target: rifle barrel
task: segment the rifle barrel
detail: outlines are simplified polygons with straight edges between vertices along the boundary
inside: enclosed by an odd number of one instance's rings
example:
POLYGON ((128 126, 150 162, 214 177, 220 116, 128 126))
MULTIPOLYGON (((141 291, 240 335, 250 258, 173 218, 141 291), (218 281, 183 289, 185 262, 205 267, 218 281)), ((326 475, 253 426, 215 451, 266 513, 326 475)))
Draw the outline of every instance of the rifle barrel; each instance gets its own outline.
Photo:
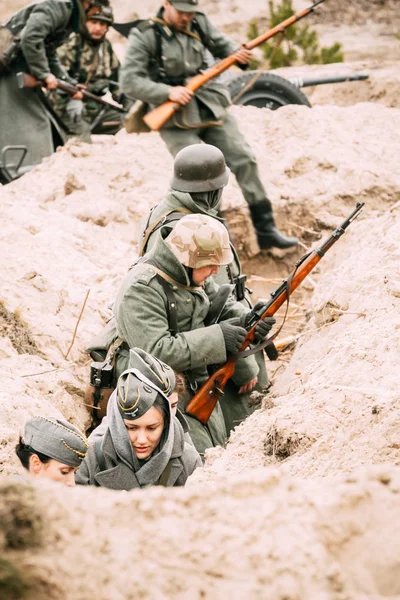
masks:
MULTIPOLYGON (((276 290, 271 293, 271 298, 262 309, 262 315, 254 311, 249 330, 239 352, 245 351, 254 339, 254 334, 257 323, 261 320, 274 315, 287 299, 289 289, 290 294, 295 290, 319 262, 327 251, 345 232, 347 228, 359 215, 364 205, 363 201, 359 202, 354 210, 332 234, 322 244, 298 261, 291 276, 280 285, 276 290)), ((231 357, 221 368, 217 369, 196 393, 186 407, 186 412, 195 417, 202 423, 206 425, 228 379, 233 375, 236 359, 231 357)))
POLYGON ((81 92, 83 96, 105 106, 112 108, 119 112, 126 112, 121 105, 116 104, 109 102, 98 96, 84 89, 79 88, 69 83, 59 79, 57 79, 59 89, 73 94, 81 92))
POLYGON ((358 81, 365 80, 369 78, 369 74, 353 73, 355 74, 343 75, 336 75, 325 77, 312 77, 303 79, 302 77, 293 77, 289 79, 292 84, 299 88, 336 83, 354 81, 358 81))

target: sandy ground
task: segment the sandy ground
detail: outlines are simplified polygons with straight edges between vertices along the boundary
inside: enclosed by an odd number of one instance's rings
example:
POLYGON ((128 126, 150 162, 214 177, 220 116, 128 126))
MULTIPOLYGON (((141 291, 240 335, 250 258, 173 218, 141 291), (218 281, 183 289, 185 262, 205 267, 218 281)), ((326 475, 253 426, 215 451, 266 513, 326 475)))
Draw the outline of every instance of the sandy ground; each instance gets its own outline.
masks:
MULTIPOLYGON (((111 314, 109 308, 119 283, 137 255, 137 224, 142 215, 166 193, 173 163, 157 134, 97 138, 91 146, 72 141, 23 178, 0 189, 0 272, 0 355, 4 393, 0 409, 0 597, 61 600, 197 599, 364 600, 400 599, 399 463, 400 457, 398 376, 400 316, 400 174, 398 169, 400 118, 396 88, 398 78, 397 55, 388 53, 385 65, 377 58, 356 53, 343 70, 372 70, 371 81, 329 93, 329 86, 312 89, 314 108, 291 106, 272 112, 245 106, 231 109, 255 151, 263 180, 273 201, 278 223, 283 230, 300 236, 305 247, 316 247, 360 201, 366 203, 362 214, 293 296, 288 321, 281 335, 299 335, 294 353, 268 366, 275 382, 261 409, 236 429, 227 448, 210 451, 205 468, 197 471, 184 490, 153 489, 125 494, 96 489, 61 490, 57 485, 38 485, 23 479, 13 449, 25 419, 36 414, 62 415, 83 429, 89 421, 82 399, 89 363, 83 348, 111 314)), ((287 276, 301 252, 259 254, 247 210, 233 178, 224 194, 224 210, 257 297, 265 295, 273 282, 287 276)), ((253 3, 223 12, 220 3, 205 3, 220 24, 239 22, 262 5, 253 3)), ((343 15, 341 31, 360 31, 360 47, 368 39, 358 12, 351 7, 343 15)), ((336 19, 342 4, 334 1, 325 22, 336 19)), ((373 3, 365 0, 359 4, 369 20, 373 3)), ((384 28, 388 20, 378 10, 374 25, 384 28)), ((291 69, 287 76, 299 76, 299 69, 291 69)))

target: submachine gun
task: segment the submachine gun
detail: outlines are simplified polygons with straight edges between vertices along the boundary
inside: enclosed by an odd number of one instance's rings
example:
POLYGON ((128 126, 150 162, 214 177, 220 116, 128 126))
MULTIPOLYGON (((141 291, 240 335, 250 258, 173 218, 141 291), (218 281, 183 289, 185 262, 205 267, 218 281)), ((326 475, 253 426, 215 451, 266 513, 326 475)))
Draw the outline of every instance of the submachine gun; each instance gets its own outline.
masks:
POLYGON ((190 415, 198 419, 201 423, 206 424, 219 399, 224 393, 224 389, 229 379, 233 376, 237 359, 253 353, 269 345, 278 334, 280 330, 257 347, 250 350, 245 351, 253 341, 256 327, 259 321, 268 317, 272 317, 285 302, 289 302, 290 295, 301 283, 305 279, 326 253, 338 240, 345 232, 350 224, 360 213, 365 203, 359 202, 356 207, 346 220, 319 246, 302 257, 296 264, 292 273, 276 290, 271 293, 271 299, 257 310, 253 309, 247 328, 248 332, 239 351, 235 356, 228 358, 227 362, 213 373, 197 392, 187 405, 186 412, 190 415))

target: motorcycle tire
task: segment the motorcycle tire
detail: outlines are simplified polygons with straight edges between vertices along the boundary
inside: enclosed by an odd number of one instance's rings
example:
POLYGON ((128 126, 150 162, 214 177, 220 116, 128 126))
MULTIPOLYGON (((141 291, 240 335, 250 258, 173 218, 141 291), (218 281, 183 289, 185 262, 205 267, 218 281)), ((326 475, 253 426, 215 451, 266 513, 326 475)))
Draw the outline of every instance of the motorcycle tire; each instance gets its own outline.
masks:
POLYGON ((280 76, 266 72, 261 72, 252 85, 241 94, 240 93, 251 81, 257 75, 258 71, 250 71, 231 79, 226 84, 230 92, 233 104, 254 106, 260 108, 267 108, 271 110, 276 110, 283 106, 292 104, 303 105, 311 108, 311 104, 305 95, 292 83, 288 80, 280 76))

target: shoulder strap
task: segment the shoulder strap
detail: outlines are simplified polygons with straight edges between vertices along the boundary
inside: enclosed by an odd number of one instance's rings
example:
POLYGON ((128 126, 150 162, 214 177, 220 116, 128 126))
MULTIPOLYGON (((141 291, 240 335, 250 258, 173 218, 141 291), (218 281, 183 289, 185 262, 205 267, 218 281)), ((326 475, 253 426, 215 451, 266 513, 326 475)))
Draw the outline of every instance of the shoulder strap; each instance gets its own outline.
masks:
POLYGON ((167 299, 167 315, 169 330, 172 336, 175 336, 179 331, 178 325, 177 314, 176 301, 175 296, 170 286, 165 279, 158 274, 156 274, 157 281, 161 284, 167 299))
POLYGON ((158 485, 164 486, 167 487, 168 482, 169 478, 172 468, 172 459, 170 459, 165 468, 158 481, 158 485))
MULTIPOLYGON (((96 457, 100 470, 100 472, 104 471, 106 468, 104 456, 101 450, 101 446, 103 438, 101 437, 100 437, 95 440, 95 451, 96 457)), ((98 486, 97 482, 94 484, 98 486)))
POLYGON ((156 50, 155 55, 155 61, 157 68, 158 73, 157 74, 157 78, 163 78, 166 74, 164 66, 164 63, 162 51, 162 35, 159 27, 155 25, 154 30, 156 50))
POLYGON ((192 22, 192 27, 193 31, 197 34, 201 41, 203 45, 207 48, 209 48, 210 40, 208 35, 204 32, 196 18, 194 18, 192 22))
POLYGON ((142 242, 139 251, 139 256, 143 256, 146 251, 147 247, 148 240, 152 233, 158 230, 165 224, 175 219, 174 216, 180 218, 185 214, 191 214, 190 210, 183 208, 179 208, 173 209, 167 212, 162 214, 152 225, 149 225, 152 213, 156 207, 153 207, 150 212, 148 220, 146 225, 146 229, 144 230, 142 242))

